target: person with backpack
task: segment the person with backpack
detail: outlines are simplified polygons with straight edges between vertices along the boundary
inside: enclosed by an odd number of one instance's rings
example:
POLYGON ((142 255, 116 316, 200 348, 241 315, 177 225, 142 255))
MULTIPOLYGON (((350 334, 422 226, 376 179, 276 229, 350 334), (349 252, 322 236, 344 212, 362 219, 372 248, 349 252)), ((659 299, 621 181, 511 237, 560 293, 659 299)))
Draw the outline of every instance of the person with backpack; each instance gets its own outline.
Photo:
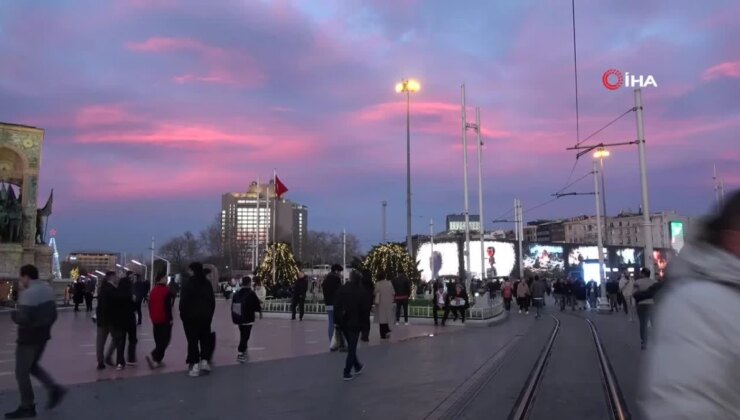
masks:
POLYGON ((54 291, 48 282, 39 280, 38 269, 32 265, 26 265, 20 268, 19 295, 16 310, 12 312, 11 319, 17 326, 17 344, 15 356, 15 373, 21 399, 21 403, 17 410, 5 414, 6 419, 30 418, 36 416, 34 397, 31 376, 33 376, 45 386, 49 393, 47 408, 51 409, 57 406, 65 396, 67 390, 56 383, 53 379, 39 364, 47 344, 51 337, 50 331, 57 318, 57 314, 54 291))
POLYGON ((247 359, 247 348, 252 328, 256 318, 255 313, 259 312, 261 320, 263 316, 260 301, 256 294, 251 288, 251 279, 248 275, 241 279, 241 288, 233 295, 231 309, 232 321, 238 328, 240 335, 240 339, 237 350, 237 361, 243 364, 247 359))
POLYGON ((513 285, 508 277, 504 282, 502 289, 502 295, 504 303, 504 307, 507 312, 511 310, 511 304, 513 296, 513 285))
POLYGON ((153 336, 155 344, 155 348, 150 355, 146 355, 146 361, 150 369, 156 369, 163 366, 162 361, 171 339, 173 320, 172 309, 174 298, 167 284, 167 278, 164 273, 160 273, 157 277, 157 282, 155 286, 151 291, 148 304, 149 308, 149 312, 153 327, 153 336))

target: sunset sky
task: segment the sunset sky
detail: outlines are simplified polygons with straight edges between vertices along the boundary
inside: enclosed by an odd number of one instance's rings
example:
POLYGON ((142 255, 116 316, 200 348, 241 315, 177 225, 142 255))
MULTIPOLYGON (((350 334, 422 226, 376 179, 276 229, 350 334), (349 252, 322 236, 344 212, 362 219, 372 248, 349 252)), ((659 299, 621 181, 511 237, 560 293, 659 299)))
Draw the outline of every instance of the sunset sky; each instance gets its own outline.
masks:
MULTIPOLYGON (((323 0, 20 0, 0 2, 0 121, 38 126, 46 130, 39 199, 43 204, 51 188, 55 188, 55 209, 49 225, 57 229, 61 251, 96 248, 144 253, 153 234, 159 242, 188 230, 199 231, 218 214, 223 192, 244 190, 253 179, 270 177, 274 168, 290 190, 285 197, 309 206, 309 229, 354 232, 366 249, 381 240, 381 200, 388 200, 390 238, 402 241, 405 231, 405 104, 393 85, 404 77, 418 78, 423 89, 412 97, 412 175, 414 232, 427 232, 431 216, 440 229, 446 214, 463 211, 460 85, 466 83, 470 116, 480 105, 484 138, 485 220, 504 215, 518 196, 527 210, 564 186, 576 156, 565 148, 576 143, 571 1, 323 0)), ((740 184, 740 4, 735 0, 632 0, 616 2, 576 0, 581 139, 633 106, 634 96, 630 88, 608 91, 600 80, 606 69, 654 76, 659 86, 643 89, 651 211, 674 210, 692 215, 703 214, 713 206, 712 165, 716 164, 728 191, 740 184)), ((636 146, 615 148, 606 165, 608 212, 640 207, 640 189, 636 146)), ((568 197, 525 214, 526 220, 594 213, 593 197, 568 197)), ((596 137, 597 142, 631 141, 637 137, 633 112, 596 137)), ((470 142, 471 208, 477 213, 476 153, 470 142)), ((573 180, 590 171, 590 156, 577 164, 573 180)), ((570 190, 582 192, 593 190, 588 178, 570 190)))

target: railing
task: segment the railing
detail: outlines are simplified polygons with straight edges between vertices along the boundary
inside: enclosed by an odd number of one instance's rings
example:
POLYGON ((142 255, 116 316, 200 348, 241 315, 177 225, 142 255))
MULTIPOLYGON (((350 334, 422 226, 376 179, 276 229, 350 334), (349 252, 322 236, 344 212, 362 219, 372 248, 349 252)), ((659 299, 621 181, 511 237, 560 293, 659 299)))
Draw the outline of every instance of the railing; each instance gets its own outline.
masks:
MULTIPOLYGON (((492 306, 479 307, 472 307, 467 310, 466 314, 466 318, 472 320, 486 320, 500 315, 503 311, 503 302, 497 298, 492 306)), ((262 308, 264 312, 288 313, 291 312, 291 303, 290 299, 268 299, 262 303, 262 308)), ((409 305, 409 316, 416 318, 433 318, 432 306, 419 306, 409 305)), ((322 303, 311 303, 307 302, 304 306, 304 313, 309 314, 326 314, 325 305, 322 303)))

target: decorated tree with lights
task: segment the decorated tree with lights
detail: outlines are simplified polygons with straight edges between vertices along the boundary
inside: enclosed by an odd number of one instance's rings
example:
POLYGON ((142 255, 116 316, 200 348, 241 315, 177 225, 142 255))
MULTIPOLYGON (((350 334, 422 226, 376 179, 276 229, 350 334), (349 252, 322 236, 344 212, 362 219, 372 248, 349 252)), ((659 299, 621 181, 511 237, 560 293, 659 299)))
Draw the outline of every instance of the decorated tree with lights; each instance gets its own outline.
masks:
POLYGON ((278 243, 276 244, 271 244, 266 251, 266 253, 259 267, 257 274, 262 280, 264 285, 270 290, 275 286, 273 279, 278 282, 287 281, 291 284, 297 279, 299 270, 290 247, 284 243, 278 243), (273 277, 273 268, 274 266, 276 275, 273 277), (273 265, 273 257, 275 260, 273 265))
POLYGON ((409 254, 404 245, 393 243, 387 243, 375 246, 368 254, 363 262, 363 267, 370 272, 374 281, 378 281, 382 278, 392 280, 398 272, 404 273, 415 286, 420 280, 420 273, 418 269, 417 264, 409 254))

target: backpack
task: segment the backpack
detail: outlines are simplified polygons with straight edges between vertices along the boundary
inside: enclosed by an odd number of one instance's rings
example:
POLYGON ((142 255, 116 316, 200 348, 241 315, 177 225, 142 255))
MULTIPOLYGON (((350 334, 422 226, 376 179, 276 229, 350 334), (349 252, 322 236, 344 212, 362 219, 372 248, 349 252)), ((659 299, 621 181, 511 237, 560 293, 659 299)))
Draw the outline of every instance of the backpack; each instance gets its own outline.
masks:
POLYGON ((245 315, 243 305, 245 294, 241 289, 232 297, 231 310, 232 322, 235 324, 240 324, 244 322, 245 315))
POLYGON ((508 299, 512 297, 512 287, 510 286, 506 286, 505 288, 504 286, 503 292, 502 294, 504 298, 508 299))

